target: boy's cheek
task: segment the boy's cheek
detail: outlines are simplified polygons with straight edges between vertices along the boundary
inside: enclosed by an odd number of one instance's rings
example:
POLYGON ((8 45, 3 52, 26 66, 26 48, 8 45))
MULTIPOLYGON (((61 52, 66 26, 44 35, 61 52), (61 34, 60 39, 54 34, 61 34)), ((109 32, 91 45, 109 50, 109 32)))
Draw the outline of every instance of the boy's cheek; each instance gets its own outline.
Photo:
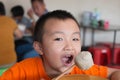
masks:
POLYGON ((76 45, 74 46, 77 51, 81 51, 81 45, 76 45))

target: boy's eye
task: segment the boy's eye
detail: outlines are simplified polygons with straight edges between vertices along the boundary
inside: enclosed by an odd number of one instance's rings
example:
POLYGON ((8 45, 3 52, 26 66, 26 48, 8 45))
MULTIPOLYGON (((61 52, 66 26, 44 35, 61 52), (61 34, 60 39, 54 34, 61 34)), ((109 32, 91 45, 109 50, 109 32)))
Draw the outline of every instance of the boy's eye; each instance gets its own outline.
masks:
POLYGON ((58 41, 62 41, 64 39, 60 38, 56 38, 53 40, 58 41))
POLYGON ((79 41, 79 38, 74 38, 73 41, 79 41))

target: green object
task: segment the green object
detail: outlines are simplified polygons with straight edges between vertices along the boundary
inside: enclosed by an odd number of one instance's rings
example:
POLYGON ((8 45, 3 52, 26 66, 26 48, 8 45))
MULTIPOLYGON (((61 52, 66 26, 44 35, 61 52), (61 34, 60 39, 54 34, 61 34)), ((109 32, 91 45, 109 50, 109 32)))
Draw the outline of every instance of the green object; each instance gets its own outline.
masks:
POLYGON ((5 71, 9 68, 0 68, 0 77, 5 71))
POLYGON ((94 19, 93 21, 92 19, 92 25, 95 29, 96 28, 98 27, 98 21, 94 19))

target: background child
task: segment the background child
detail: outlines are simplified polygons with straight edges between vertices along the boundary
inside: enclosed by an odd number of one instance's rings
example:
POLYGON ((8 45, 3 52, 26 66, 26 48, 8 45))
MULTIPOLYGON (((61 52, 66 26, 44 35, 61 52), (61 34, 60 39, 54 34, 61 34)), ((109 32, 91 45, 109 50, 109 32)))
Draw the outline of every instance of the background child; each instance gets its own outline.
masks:
POLYGON ((17 60, 18 62, 24 59, 32 57, 39 56, 35 51, 34 53, 33 50, 34 50, 32 45, 33 41, 32 33, 33 35, 32 31, 31 33, 32 23, 30 22, 30 18, 29 20, 28 18, 24 16, 24 9, 21 5, 17 5, 11 8, 11 10, 12 16, 14 20, 15 20, 19 27, 22 27, 19 25, 21 25, 25 28, 21 28, 25 30, 21 30, 24 32, 24 37, 21 39, 15 40, 16 48, 17 56, 17 60), (31 52, 32 50, 32 53, 29 52, 31 52))
MULTIPOLYGON (((64 11, 60 10, 55 10, 57 11, 49 12, 41 17, 37 22, 34 33, 34 45, 33 43, 34 48, 38 53, 42 55, 42 58, 39 57, 31 58, 24 60, 21 62, 16 64, 7 71, 1 76, 0 80, 5 80, 3 79, 10 80, 38 80, 42 79, 49 80, 60 75, 62 73, 67 69, 71 67, 74 63, 74 60, 78 53, 80 53, 81 49, 80 31, 78 22, 76 20, 69 12, 64 11)), ((98 76, 106 78, 112 75, 113 72, 117 71, 117 69, 113 69, 102 66, 94 65, 94 66, 87 70, 82 70, 75 66, 71 69, 69 70, 67 74, 84 74, 98 76)), ((116 74, 118 75, 120 74, 118 71, 116 74)), ((117 77, 118 80, 120 77, 118 76, 117 77)), ((117 75, 113 75, 115 76, 117 75)))
POLYGON ((16 53, 14 47, 15 49, 14 40, 14 36, 15 36, 20 39, 23 37, 23 33, 19 30, 15 21, 9 17, 5 16, 6 12, 4 4, 0 1, 0 39, 1 37, 0 42, 0 74, 6 70, 7 68, 11 66, 15 63, 16 63, 17 58, 16 53))
POLYGON ((32 9, 29 9, 27 13, 29 17, 30 17, 32 22, 33 22, 33 27, 32 25, 33 29, 34 29, 36 21, 35 17, 36 18, 34 15, 34 12, 36 16, 39 17, 40 17, 48 12, 47 8, 46 10, 46 5, 44 1, 45 0, 29 0, 31 1, 32 9))

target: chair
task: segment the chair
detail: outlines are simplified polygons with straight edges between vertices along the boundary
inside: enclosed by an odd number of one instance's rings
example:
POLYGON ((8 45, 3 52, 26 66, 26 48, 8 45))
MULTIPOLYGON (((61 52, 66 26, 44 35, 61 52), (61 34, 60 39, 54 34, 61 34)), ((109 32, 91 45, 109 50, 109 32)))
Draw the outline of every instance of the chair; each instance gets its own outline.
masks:
POLYGON ((95 47, 91 47, 87 50, 90 51, 92 53, 93 59, 95 64, 102 65, 107 65, 111 63, 111 53, 109 48, 104 46, 93 46, 95 47))
POLYGON ((120 47, 116 47, 114 50, 113 59, 113 63, 119 65, 120 65, 120 47))

